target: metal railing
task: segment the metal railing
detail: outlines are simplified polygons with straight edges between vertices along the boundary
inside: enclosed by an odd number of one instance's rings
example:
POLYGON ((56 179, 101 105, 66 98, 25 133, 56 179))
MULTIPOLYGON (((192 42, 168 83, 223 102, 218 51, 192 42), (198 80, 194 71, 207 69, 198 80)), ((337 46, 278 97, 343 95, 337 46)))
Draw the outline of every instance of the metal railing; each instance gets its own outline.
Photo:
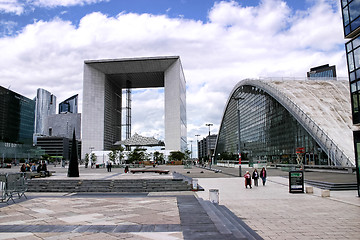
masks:
POLYGON ((27 191, 27 180, 24 173, 8 173, 4 174, 0 174, 0 198, 1 202, 7 201, 6 202, 7 204, 10 199, 15 203, 15 202, 13 198, 17 193, 19 199, 23 196, 26 198, 25 192, 27 191))

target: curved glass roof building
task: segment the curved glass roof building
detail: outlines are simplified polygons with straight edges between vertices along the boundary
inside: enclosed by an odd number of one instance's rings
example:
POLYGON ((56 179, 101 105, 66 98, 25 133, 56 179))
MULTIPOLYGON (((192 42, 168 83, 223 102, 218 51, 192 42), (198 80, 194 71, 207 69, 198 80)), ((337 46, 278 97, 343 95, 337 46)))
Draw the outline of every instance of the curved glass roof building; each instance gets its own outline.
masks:
POLYGON ((241 81, 233 88, 226 103, 218 135, 215 152, 215 161, 224 160, 230 160, 229 155, 234 160, 240 151, 243 160, 279 163, 298 163, 299 153, 306 165, 330 165, 355 167, 354 146, 352 132, 357 127, 352 125, 351 108, 348 81, 343 81, 331 79, 320 80, 246 79, 241 81))

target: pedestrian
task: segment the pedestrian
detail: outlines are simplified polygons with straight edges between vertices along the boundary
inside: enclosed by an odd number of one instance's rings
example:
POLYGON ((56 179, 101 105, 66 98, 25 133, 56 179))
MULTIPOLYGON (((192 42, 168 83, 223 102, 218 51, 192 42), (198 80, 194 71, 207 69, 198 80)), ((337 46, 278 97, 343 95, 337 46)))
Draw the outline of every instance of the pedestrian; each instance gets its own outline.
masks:
POLYGON ((245 186, 247 189, 247 186, 251 186, 249 187, 252 188, 251 183, 251 176, 249 172, 250 171, 246 171, 246 174, 244 175, 245 181, 245 186))
POLYGON ((267 175, 265 168, 264 166, 260 172, 260 176, 262 180, 263 184, 263 186, 265 186, 267 175))
POLYGON ((106 164, 107 172, 110 172, 109 160, 108 162, 107 160, 106 164))
POLYGON ((45 161, 44 160, 41 166, 41 172, 44 172, 45 176, 45 177, 49 177, 50 175, 50 173, 47 169, 47 165, 45 161))
POLYGON ((252 179, 254 179, 254 186, 258 186, 258 181, 259 175, 256 168, 255 168, 252 174, 252 179))
POLYGON ((127 166, 125 166, 124 172, 127 173, 129 171, 129 167, 127 166))
POLYGON ((22 164, 21 169, 20 167, 20 172, 26 172, 26 168, 25 164, 22 164))
POLYGON ((112 163, 110 161, 109 164, 109 170, 107 171, 111 172, 112 167, 112 163))
POLYGON ((36 172, 37 170, 36 164, 34 163, 32 163, 31 170, 32 172, 36 172))

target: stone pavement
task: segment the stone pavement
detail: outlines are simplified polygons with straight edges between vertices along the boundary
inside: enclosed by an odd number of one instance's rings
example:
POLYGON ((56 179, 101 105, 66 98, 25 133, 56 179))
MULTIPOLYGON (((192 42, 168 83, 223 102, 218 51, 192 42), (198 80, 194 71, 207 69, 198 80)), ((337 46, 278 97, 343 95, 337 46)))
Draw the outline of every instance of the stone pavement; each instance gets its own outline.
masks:
POLYGON ((260 183, 258 187, 254 187, 251 189, 245 189, 243 178, 223 178, 219 179, 209 178, 199 178, 199 184, 206 190, 203 192, 197 192, 197 196, 204 199, 208 199, 209 195, 209 189, 219 189, 219 204, 224 205, 240 218, 252 229, 265 239, 360 239, 360 199, 357 195, 357 191, 344 191, 338 192, 331 191, 331 196, 328 198, 321 197, 321 189, 314 188, 314 194, 289 194, 288 179, 281 177, 269 177, 265 187, 260 183))
MULTIPOLYGON (((288 190, 288 179, 277 176, 270 176, 266 185, 248 189, 244 188, 244 179, 226 174, 216 173, 199 168, 185 169, 181 166, 160 166, 167 169, 198 178, 199 184, 206 190, 202 192, 134 193, 130 194, 64 193, 27 193, 28 199, 15 200, 16 204, 7 205, 0 202, 0 239, 181 239, 226 239, 219 229, 219 223, 214 225, 214 221, 209 218, 209 212, 199 205, 196 197, 209 200, 209 189, 219 189, 220 197, 220 204, 229 209, 264 239, 360 239, 360 200, 354 191, 331 192, 329 199, 320 197, 321 190, 314 187, 314 194, 290 194, 288 190)), ((80 168, 80 177, 96 179, 160 177, 160 175, 144 174, 123 174, 121 169, 113 169, 112 173, 107 173, 105 169, 88 169, 80 168)), ((54 168, 56 172, 51 178, 59 178, 66 177, 66 169, 54 168)))

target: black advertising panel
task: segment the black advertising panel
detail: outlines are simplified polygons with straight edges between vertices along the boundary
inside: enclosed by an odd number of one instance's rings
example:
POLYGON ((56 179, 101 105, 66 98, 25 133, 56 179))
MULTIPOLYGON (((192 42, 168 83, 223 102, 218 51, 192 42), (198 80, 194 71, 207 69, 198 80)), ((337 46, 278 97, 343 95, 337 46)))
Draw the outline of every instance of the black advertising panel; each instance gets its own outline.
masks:
POLYGON ((292 193, 304 193, 304 175, 303 171, 290 171, 289 174, 289 192, 292 193))

